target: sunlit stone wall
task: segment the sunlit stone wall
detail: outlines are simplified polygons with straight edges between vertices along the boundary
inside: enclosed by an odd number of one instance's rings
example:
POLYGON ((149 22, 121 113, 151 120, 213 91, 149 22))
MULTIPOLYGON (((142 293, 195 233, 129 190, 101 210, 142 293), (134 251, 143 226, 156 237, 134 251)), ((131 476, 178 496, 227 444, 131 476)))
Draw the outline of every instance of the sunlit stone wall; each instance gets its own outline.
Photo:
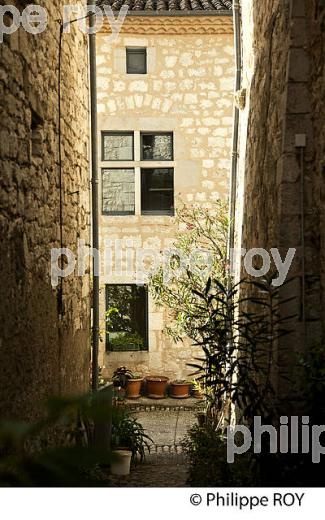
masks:
POLYGON ((107 40, 107 34, 100 34, 97 39, 99 140, 101 131, 135 131, 135 161, 113 162, 101 161, 100 167, 135 167, 135 215, 121 216, 102 215, 100 220, 102 248, 106 239, 121 241, 123 273, 101 274, 101 295, 102 339, 100 361, 109 375, 118 365, 124 365, 143 374, 152 373, 161 373, 173 378, 185 377, 190 371, 186 365, 198 351, 187 341, 180 343, 172 343, 163 331, 167 319, 165 310, 156 308, 149 297, 149 352, 117 352, 105 354, 104 312, 105 308, 105 283, 134 283, 138 278, 134 251, 145 247, 158 252, 171 246, 176 229, 175 218, 171 216, 140 215, 140 167, 155 165, 174 168, 174 190, 176 204, 180 200, 190 205, 198 204, 213 208, 215 199, 227 197, 228 192, 232 125, 234 68, 232 17, 209 17, 155 18, 154 22, 136 17, 129 18, 117 42, 113 44, 107 40), (140 155, 140 131, 165 131, 174 133, 174 157, 172 161, 142 162, 140 155), (126 47, 147 47, 147 75, 126 74, 126 47))

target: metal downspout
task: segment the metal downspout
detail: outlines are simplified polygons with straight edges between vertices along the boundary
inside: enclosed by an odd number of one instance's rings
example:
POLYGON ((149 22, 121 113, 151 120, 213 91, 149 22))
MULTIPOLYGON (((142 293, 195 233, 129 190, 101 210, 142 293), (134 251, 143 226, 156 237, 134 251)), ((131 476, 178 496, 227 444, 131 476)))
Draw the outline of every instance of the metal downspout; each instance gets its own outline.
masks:
MULTIPOLYGON (((92 389, 95 393, 98 389, 98 363, 99 341, 99 273, 96 273, 96 253, 99 249, 99 221, 98 214, 99 210, 98 201, 98 164, 97 141, 97 95, 96 72, 96 32, 89 34, 89 60, 90 82, 90 97, 91 119, 91 172, 92 200, 92 245, 94 253, 92 263, 93 286, 92 291, 92 305, 93 309, 92 330, 92 389)), ((94 26, 96 22, 95 14, 91 14, 89 18, 89 23, 90 27, 94 26)), ((88 0, 88 5, 96 6, 96 2, 93 0, 88 0)))
MULTIPOLYGON (((231 269, 233 273, 234 250, 235 236, 235 219, 236 203, 237 181, 238 152, 239 134, 239 109, 235 104, 234 109, 233 133, 232 146, 231 172, 230 187, 229 227, 228 250, 228 258, 231 269)), ((235 77, 235 92, 241 89, 242 61, 241 23, 240 6, 239 0, 234 0, 233 5, 234 42, 235 50, 235 64, 236 68, 235 77)))

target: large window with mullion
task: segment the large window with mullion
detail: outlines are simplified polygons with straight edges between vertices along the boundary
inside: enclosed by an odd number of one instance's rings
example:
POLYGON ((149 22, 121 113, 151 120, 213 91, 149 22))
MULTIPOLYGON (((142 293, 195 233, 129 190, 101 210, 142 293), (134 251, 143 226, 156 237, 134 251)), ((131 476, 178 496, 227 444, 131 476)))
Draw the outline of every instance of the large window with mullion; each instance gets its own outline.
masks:
POLYGON ((106 286, 106 351, 142 351, 148 350, 148 295, 146 286, 133 284, 110 284, 106 286))
POLYGON ((144 215, 174 215, 174 172, 173 168, 141 168, 141 213, 144 215))

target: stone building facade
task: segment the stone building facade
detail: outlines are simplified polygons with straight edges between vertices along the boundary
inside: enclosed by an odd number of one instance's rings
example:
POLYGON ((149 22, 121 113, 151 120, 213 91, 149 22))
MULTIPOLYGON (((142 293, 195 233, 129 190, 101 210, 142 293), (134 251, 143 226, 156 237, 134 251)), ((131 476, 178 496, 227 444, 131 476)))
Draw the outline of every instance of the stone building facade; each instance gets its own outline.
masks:
MULTIPOLYGON (((59 105, 58 101, 60 21, 64 2, 60 0, 41 2, 48 12, 47 28, 39 35, 28 34, 22 27, 11 35, 4 35, 4 41, 0 45, 0 105, 1 109, 0 148, 0 235, 1 239, 0 284, 1 289, 0 312, 0 418, 34 419, 41 413, 43 402, 48 395, 63 395, 82 392, 88 388, 90 349, 90 319, 89 276, 65 278, 57 287, 52 287, 50 274, 51 264, 51 249, 60 247, 62 234, 62 245, 75 251, 78 237, 89 243, 88 92, 88 66, 87 37, 74 25, 69 34, 62 35, 61 72, 61 127, 59 136, 59 105), (61 177, 59 165, 59 138, 61 142, 61 177)), ((10 1, 21 11, 27 3, 10 1)), ((11 24, 8 16, 6 23, 11 24)))
POLYGON ((143 375, 150 373, 166 375, 171 378, 184 378, 191 371, 186 365, 198 352, 189 342, 173 343, 163 331, 168 321, 166 311, 155 307, 150 297, 143 296, 142 305, 147 307, 147 316, 135 316, 136 321, 147 319, 147 348, 139 351, 131 346, 111 351, 105 333, 105 309, 109 308, 106 290, 124 284, 145 284, 147 280, 141 278, 135 259, 144 250, 157 255, 171 246, 176 233, 175 210, 182 202, 190 206, 197 204, 212 208, 217 198, 226 199, 228 194, 233 104, 233 34, 230 2, 203 2, 195 13, 187 6, 184 11, 171 7, 168 12, 133 11, 127 16, 117 41, 113 44, 107 41, 107 31, 97 36, 98 131, 101 177, 102 214, 100 218, 101 249, 113 247, 113 271, 105 272, 103 267, 101 279, 101 326, 102 336, 100 363, 106 367, 104 373, 110 375, 116 367, 123 365, 143 375), (175 204, 168 214, 160 214, 151 208, 146 212, 144 192, 146 186, 144 177, 150 169, 173 171, 173 197, 175 204), (128 51, 138 53, 139 62, 146 55, 146 73, 128 73, 128 51), (129 210, 131 214, 108 214, 114 207, 114 192, 117 211, 124 204, 124 213, 129 210), (120 151, 114 151, 114 134, 125 133, 120 139, 120 151), (150 142, 156 139, 157 155, 150 155, 150 142), (116 260, 120 254, 120 269, 116 269, 116 260), (149 159, 144 155, 149 148, 149 159))
POLYGON ((242 10, 243 56, 243 87, 246 91, 246 107, 241 111, 240 133, 241 139, 238 176, 236 225, 237 237, 237 247, 252 248, 278 248, 283 259, 289 247, 297 250, 288 276, 294 281, 280 289, 280 299, 293 296, 294 300, 282 307, 283 316, 296 315, 288 325, 292 331, 290 335, 280 341, 275 355, 276 367, 276 386, 285 410, 289 397, 293 412, 299 408, 299 387, 301 380, 297 371, 297 360, 313 345, 321 341, 324 336, 324 125, 324 2, 316 0, 265 0, 262 10, 258 2, 242 0, 241 5, 242 10), (291 376, 290 385, 283 376, 291 376))

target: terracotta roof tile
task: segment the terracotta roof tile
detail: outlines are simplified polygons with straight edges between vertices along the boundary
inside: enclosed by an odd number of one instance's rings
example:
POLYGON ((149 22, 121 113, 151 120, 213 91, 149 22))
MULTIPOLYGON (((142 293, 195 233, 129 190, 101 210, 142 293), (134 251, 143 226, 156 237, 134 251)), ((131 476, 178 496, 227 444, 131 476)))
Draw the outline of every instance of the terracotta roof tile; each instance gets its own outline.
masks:
POLYGON ((113 10, 119 10, 123 5, 127 5, 132 13, 140 12, 161 11, 176 13, 184 13, 193 11, 197 13, 207 11, 231 11, 232 7, 232 0, 96 0, 99 5, 107 4, 111 6, 113 10))

